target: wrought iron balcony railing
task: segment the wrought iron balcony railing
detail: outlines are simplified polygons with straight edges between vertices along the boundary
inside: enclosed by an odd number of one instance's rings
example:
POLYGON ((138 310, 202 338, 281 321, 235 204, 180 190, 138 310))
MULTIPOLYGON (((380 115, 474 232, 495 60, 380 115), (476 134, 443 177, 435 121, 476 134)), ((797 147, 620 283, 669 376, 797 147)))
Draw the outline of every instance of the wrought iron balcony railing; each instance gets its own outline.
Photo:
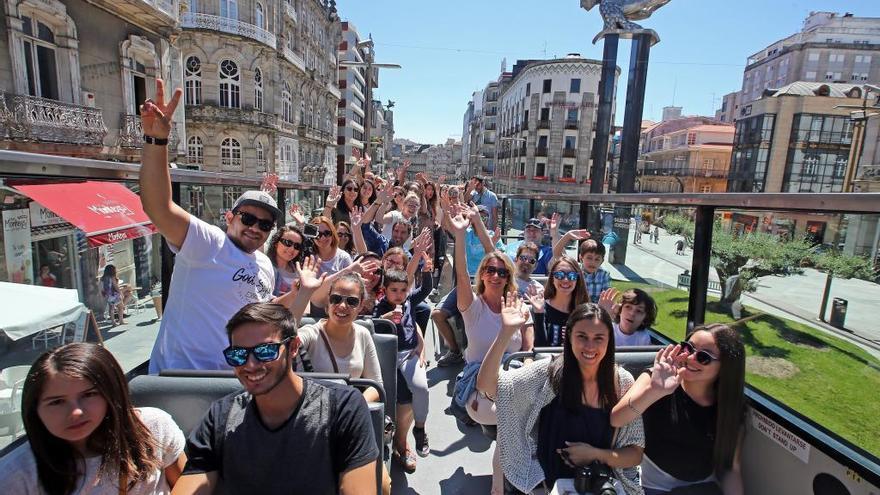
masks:
POLYGON ((199 13, 189 12, 182 15, 181 24, 183 28, 212 30, 237 35, 255 40, 268 46, 275 49, 277 45, 276 36, 272 33, 263 29, 258 26, 240 21, 236 19, 232 19, 220 16, 199 13))
MULTIPOLYGON (((143 130, 140 115, 135 115, 121 114, 120 129, 117 141, 117 145, 123 148, 143 148, 143 130)), ((178 123, 172 123, 171 132, 169 136, 169 150, 175 150, 179 142, 178 123)))
POLYGON ((96 146, 102 146, 107 132, 100 109, 69 104, 54 100, 24 95, 0 92, 0 138, 96 146))
POLYGON ((577 156, 577 150, 573 148, 564 148, 562 152, 562 156, 568 158, 576 158, 577 156))
POLYGON ((550 127, 550 120, 548 119, 546 120, 540 120, 539 119, 537 128, 540 129, 549 129, 550 127))

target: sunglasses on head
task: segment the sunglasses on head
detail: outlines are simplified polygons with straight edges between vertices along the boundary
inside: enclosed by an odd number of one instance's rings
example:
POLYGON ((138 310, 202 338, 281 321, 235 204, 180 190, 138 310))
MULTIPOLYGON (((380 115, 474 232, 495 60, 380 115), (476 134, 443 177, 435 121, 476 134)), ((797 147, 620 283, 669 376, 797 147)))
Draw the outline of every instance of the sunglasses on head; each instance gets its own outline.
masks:
POLYGON ((521 255, 516 258, 520 261, 522 261, 533 265, 536 264, 537 260, 536 258, 528 256, 522 255, 521 255))
POLYGON ((319 231, 316 237, 319 238, 328 237, 332 237, 332 232, 328 230, 326 231, 319 231))
POLYGON ((280 354, 280 347, 288 342, 292 337, 287 337, 280 342, 268 343, 263 343, 252 347, 230 346, 223 350, 223 354, 227 363, 233 367, 237 367, 244 366, 248 359, 248 355, 252 354, 257 361, 265 363, 277 360, 280 354))
POLYGON ((329 294, 329 303, 332 305, 336 305, 340 304, 344 301, 349 307, 356 307, 360 302, 360 298, 353 296, 345 296, 338 294, 329 294))
POLYGON ((502 278, 506 278, 509 276, 510 272, 505 268, 493 266, 487 266, 484 271, 489 275, 497 275, 502 278))
POLYGON ((271 219, 262 219, 250 213, 242 211, 237 211, 233 214, 240 216, 242 222, 245 226, 250 227, 258 223, 258 228, 264 232, 269 232, 275 227, 275 221, 271 219))
POLYGON ((279 244, 280 243, 286 247, 291 248, 293 248, 297 250, 301 250, 302 244, 291 240, 289 239, 282 238, 280 239, 279 240, 279 244))
POLYGON ((570 271, 556 271, 552 273, 553 278, 561 281, 567 279, 570 281, 574 281, 578 280, 579 276, 578 272, 570 271))
POLYGON ((680 344, 682 349, 686 351, 689 354, 695 354, 695 357, 698 363, 702 365, 708 365, 713 361, 720 360, 720 359, 707 351, 703 350, 697 350, 693 344, 688 341, 682 341, 680 344))

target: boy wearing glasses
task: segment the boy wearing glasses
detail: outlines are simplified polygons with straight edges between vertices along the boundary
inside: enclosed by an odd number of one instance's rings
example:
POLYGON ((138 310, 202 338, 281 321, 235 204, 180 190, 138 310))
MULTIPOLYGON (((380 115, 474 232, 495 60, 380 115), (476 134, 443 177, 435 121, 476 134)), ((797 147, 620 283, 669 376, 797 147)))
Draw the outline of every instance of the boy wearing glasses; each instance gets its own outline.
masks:
POLYGON ((379 454, 374 438, 368 408, 362 394, 350 387, 304 378, 293 372, 291 365, 300 344, 293 315, 281 304, 253 303, 245 306, 232 317, 227 324, 228 346, 221 354, 233 369, 244 390, 213 402, 201 422, 191 433, 186 445, 187 463, 175 487, 175 493, 238 493, 285 494, 340 493, 345 495, 376 493, 376 460, 379 454))
MULTIPOLYGON (((177 89, 169 102, 165 103, 164 84, 162 80, 156 80, 156 99, 147 100, 142 107, 141 116, 145 142, 140 176, 141 200, 145 211, 177 256, 171 281, 171 292, 151 356, 149 371, 154 374, 163 369, 229 369, 220 352, 226 345, 226 339, 221 330, 231 316, 247 303, 271 301, 274 285, 274 271, 271 261, 260 251, 281 214, 273 197, 264 191, 245 191, 225 214, 226 231, 211 225, 190 214, 172 201, 167 148, 168 137, 171 127, 171 117, 180 101, 181 89, 177 89)), ((278 300, 289 307, 305 302, 295 302, 296 293, 278 300)))

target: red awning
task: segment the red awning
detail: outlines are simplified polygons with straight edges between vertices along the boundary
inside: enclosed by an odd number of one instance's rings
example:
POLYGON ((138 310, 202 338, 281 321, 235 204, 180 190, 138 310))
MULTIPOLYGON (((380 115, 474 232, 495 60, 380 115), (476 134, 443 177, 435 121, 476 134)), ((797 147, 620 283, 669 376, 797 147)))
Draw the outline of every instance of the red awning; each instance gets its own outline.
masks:
POLYGON ((16 189, 55 213, 85 233, 90 246, 94 247, 140 237, 158 232, 144 211, 139 197, 122 184, 109 182, 87 181, 83 182, 24 185, 15 185, 16 189))

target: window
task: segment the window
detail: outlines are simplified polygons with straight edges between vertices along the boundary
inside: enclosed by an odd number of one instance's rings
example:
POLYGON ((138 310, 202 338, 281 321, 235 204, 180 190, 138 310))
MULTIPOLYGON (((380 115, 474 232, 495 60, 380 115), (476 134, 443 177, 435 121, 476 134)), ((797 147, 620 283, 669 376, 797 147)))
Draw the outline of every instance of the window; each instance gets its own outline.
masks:
POLYGON ((526 86, 526 96, 530 96, 531 92, 531 83, 527 83, 526 86))
POLYGON ((220 0, 220 15, 225 18, 238 20, 237 0, 220 0))
POLYGON ((575 172, 575 165, 573 164, 565 164, 563 165, 562 174, 562 178, 574 178, 575 172))
POLYGON ((545 175, 546 164, 544 163, 536 163, 535 166, 535 172, 534 176, 537 177, 544 177, 545 175))
POLYGON ((264 12, 262 4, 256 2, 255 7, 255 24, 262 29, 267 29, 266 25, 264 12))
POLYGON ((545 120, 545 121, 550 119, 550 109, 548 108, 542 108, 541 111, 540 116, 540 120, 545 120))
POLYGON ((187 163, 200 165, 204 163, 203 143, 200 137, 193 136, 188 139, 187 148, 187 163))
POLYGON ((548 136, 544 135, 546 136, 540 136, 538 140, 537 147, 540 149, 546 149, 548 140, 548 136))
POLYGON ((53 30, 47 25, 39 21, 23 15, 21 16, 23 27, 23 46, 28 88, 29 95, 55 100, 59 99, 58 86, 58 76, 56 62, 56 53, 57 47, 53 30))
POLYGON ((261 70, 258 68, 256 68, 254 76, 254 106, 255 110, 259 111, 263 111, 263 79, 261 70))
POLYGON ((565 136, 564 148, 567 149, 571 150, 572 149, 576 149, 577 145, 577 140, 576 136, 565 136))
POLYGON ((293 102, 291 89, 289 83, 285 82, 283 87, 282 96, 282 118, 284 122, 290 123, 294 123, 293 102))
POLYGON ((221 144, 221 167, 225 169, 235 169, 240 170, 242 165, 241 158, 241 146, 239 141, 233 138, 225 138, 221 144))
POLYGON ((814 71, 807 71, 805 74, 805 79, 810 80, 815 80, 817 75, 818 74, 814 71))
POLYGON ((814 51, 810 51, 808 55, 808 61, 811 62, 818 62, 819 60, 819 53, 814 51))
POLYGON ((143 102, 147 99, 146 86, 146 67, 142 64, 135 61, 134 66, 131 70, 133 96, 134 96, 133 106, 134 114, 140 115, 140 110, 141 102, 143 102))
POLYGON ((703 193, 711 193, 712 191, 712 186, 708 184, 705 184, 700 186, 700 192, 703 193))
POLYGON ((227 186, 223 188, 222 207, 224 211, 231 210, 237 199, 242 195, 245 189, 241 186, 227 186))
POLYGON ((552 88, 552 79, 547 79, 543 80, 543 91, 541 91, 545 94, 550 93, 552 88))
POLYGON ((581 79, 577 78, 572 78, 570 84, 570 93, 580 93, 581 79))
POLYGON ((855 63, 858 64, 870 64, 872 59, 873 58, 869 55, 859 55, 855 57, 855 63))
POLYGON ((240 73, 236 63, 229 60, 223 60, 220 65, 220 82, 219 86, 220 92, 220 106, 228 108, 240 108, 240 73))
POLYGON ((186 59, 185 68, 185 105, 201 105, 202 92, 201 69, 201 63, 199 58, 195 56, 191 56, 186 59))
POLYGON ((688 133, 687 136, 687 143, 690 147, 696 144, 696 133, 688 133))
POLYGON ((266 166, 265 150, 262 142, 257 141, 255 148, 256 154, 257 171, 265 171, 267 167, 266 166))
POLYGON ((578 109, 576 108, 570 108, 567 113, 567 115, 566 120, 572 122, 577 122, 578 120, 578 109))
POLYGON ((845 58, 846 57, 842 54, 829 54, 829 63, 843 63, 845 58))

